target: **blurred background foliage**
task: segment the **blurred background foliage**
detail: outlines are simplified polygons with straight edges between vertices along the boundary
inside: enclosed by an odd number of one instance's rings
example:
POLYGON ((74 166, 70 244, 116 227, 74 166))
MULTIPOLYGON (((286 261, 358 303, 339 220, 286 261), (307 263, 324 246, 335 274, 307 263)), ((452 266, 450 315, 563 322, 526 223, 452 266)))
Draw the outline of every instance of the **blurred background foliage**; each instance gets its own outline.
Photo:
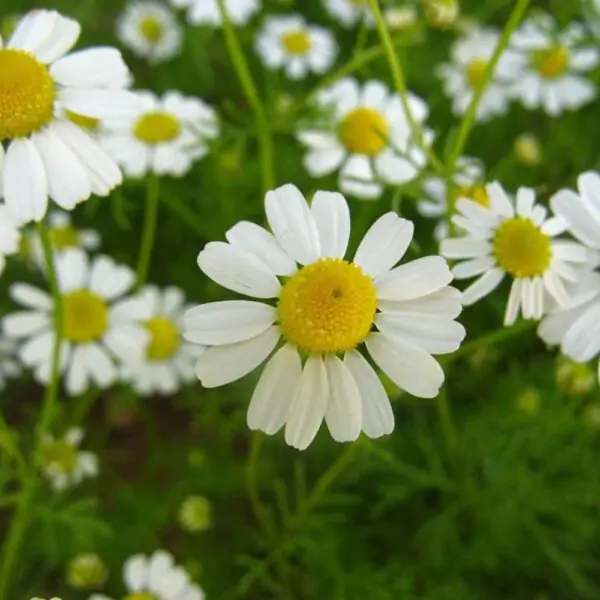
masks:
MULTIPOLYGON (((284 446, 281 437, 251 439, 244 418, 256 374, 218 391, 192 385, 173 398, 138 399, 127 388, 62 401, 56 432, 78 422, 87 429, 85 447, 100 454, 101 476, 62 496, 47 495, 36 507, 18 571, 20 600, 45 592, 71 600, 90 595, 67 587, 64 565, 79 552, 98 552, 111 571, 105 593, 122 597, 120 567, 130 554, 165 548, 187 567, 211 599, 382 600, 596 600, 600 597, 600 480, 598 473, 600 410, 595 372, 563 362, 536 339, 534 327, 526 323, 508 335, 501 328, 504 294, 496 293, 489 301, 466 310, 462 318, 469 332, 465 348, 443 362, 449 379, 438 401, 417 400, 392 389, 397 425, 392 436, 373 442, 362 439, 350 448, 335 444, 325 433, 303 454, 284 446), (181 503, 190 495, 203 495, 213 506, 210 527, 201 533, 187 532, 178 519, 181 503)), ((124 52, 139 88, 161 92, 175 88, 214 104, 222 117, 222 134, 210 153, 186 178, 162 180, 159 226, 149 280, 159 285, 177 284, 194 303, 228 297, 197 270, 195 256, 209 239, 221 239, 226 229, 242 218, 262 222, 262 193, 254 124, 219 30, 187 27, 183 54, 154 68, 124 52)), ((483 159, 489 174, 514 191, 520 184, 535 187, 543 201, 561 187, 572 186, 578 173, 600 166, 600 112, 596 103, 556 119, 512 105, 510 114, 474 128, 465 153, 483 159), (529 130, 541 141, 543 159, 537 167, 520 163, 513 150, 514 139, 529 130)), ((274 131, 277 183, 294 182, 306 193, 336 187, 336 176, 312 181, 301 165, 302 151, 292 136, 297 121, 309 108, 303 100, 319 81, 314 76, 298 83, 264 70, 252 50, 260 16, 238 32, 274 131)), ((457 31, 434 29, 421 20, 407 31, 394 34, 411 90, 426 99, 432 109, 427 123, 437 132, 436 147, 440 152, 457 123, 433 70, 445 59, 457 31)), ((144 183, 128 182, 109 199, 92 199, 75 212, 75 222, 101 231, 102 251, 127 264, 135 265, 143 215, 144 183)), ((115 44, 114 25, 124 0, 53 0, 48 5, 83 22, 82 44, 115 44)), ((296 11, 335 30, 341 48, 337 66, 380 43, 374 30, 344 30, 329 18, 317 0, 265 0, 263 13, 296 11)), ((352 201, 354 244, 375 217, 389 209, 394 194, 402 194, 402 214, 417 221, 417 242, 424 251, 435 251, 431 222, 417 217, 413 203, 418 186, 390 191, 378 202, 352 201)), ((28 443, 42 390, 25 380, 14 382, 0 397, 0 410, 28 443)), ((462 0, 460 16, 502 28, 513 2, 509 0, 462 0)), ((13 261, 0 281, 2 313, 9 311, 8 282, 38 278, 26 264, 13 261)), ((563 24, 583 16, 577 1, 533 2, 533 9, 548 10, 563 24)), ((361 79, 378 78, 392 84, 385 58, 381 54, 354 74, 361 79)), ((30 0, 3 0, 0 16, 6 17, 33 8, 30 0)), ((0 480, 10 479, 7 454, 0 461, 0 480)), ((3 511, 0 524, 4 528, 11 512, 3 511)))

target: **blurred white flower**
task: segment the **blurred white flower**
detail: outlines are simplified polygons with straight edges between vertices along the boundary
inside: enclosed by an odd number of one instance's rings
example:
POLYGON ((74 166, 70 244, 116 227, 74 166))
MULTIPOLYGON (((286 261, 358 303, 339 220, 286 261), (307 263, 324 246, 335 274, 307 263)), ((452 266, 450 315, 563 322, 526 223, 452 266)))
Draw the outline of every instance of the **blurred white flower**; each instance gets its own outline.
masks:
POLYGON ((151 0, 132 0, 118 19, 116 28, 117 38, 136 55, 147 59, 151 63, 157 63, 169 60, 180 52, 182 41, 182 29, 172 12, 161 3, 151 0))
POLYGON ((583 246, 571 241, 553 239, 565 231, 566 223, 559 217, 547 218, 547 208, 535 203, 535 192, 528 188, 518 188, 515 204, 497 182, 486 185, 489 207, 462 197, 456 203, 457 214, 451 219, 466 235, 441 241, 441 253, 448 258, 463 260, 451 270, 457 279, 478 277, 463 293, 463 301, 466 306, 473 304, 496 289, 507 275, 513 280, 504 319, 505 326, 513 324, 521 311, 525 319, 540 319, 551 307, 553 302, 565 306, 569 300, 567 286, 578 278, 577 268, 584 267, 589 260, 588 254, 583 246))
POLYGON ((542 108, 549 116, 558 116, 566 110, 574 110, 594 100, 597 93, 595 84, 583 75, 597 66, 600 61, 600 51, 596 44, 585 46, 586 30, 580 23, 573 22, 560 32, 556 23, 550 15, 544 14, 526 21, 512 37, 510 44, 513 53, 518 55, 521 59, 511 91, 512 95, 517 98, 529 109, 542 108))
POLYGON ((414 6, 394 6, 385 9, 383 15, 387 26, 392 30, 400 30, 409 28, 416 24, 418 17, 416 9, 414 6))
POLYGON ((265 203, 267 217, 272 233, 253 223, 241 221, 226 233, 227 242, 209 242, 198 256, 198 266, 208 277, 229 290, 262 300, 270 300, 274 303, 235 300, 199 305, 186 313, 185 339, 208 347, 198 360, 196 374, 205 387, 216 387, 238 380, 268 361, 254 392, 247 415, 248 427, 272 435, 285 426, 285 443, 302 450, 312 442, 324 420, 335 441, 346 442, 356 440, 362 431, 373 439, 389 433, 394 429, 394 417, 387 394, 378 375, 360 351, 364 346, 375 363, 397 386, 418 397, 436 397, 444 380, 444 372, 431 354, 447 354, 459 348, 466 330, 454 320, 461 312, 461 293, 448 285, 453 278, 445 260, 439 256, 428 256, 396 267, 412 241, 414 224, 390 212, 379 218, 366 233, 352 261, 343 260, 349 243, 351 224, 349 208, 343 196, 336 192, 316 192, 310 207, 297 187, 289 184, 267 193, 265 203), (285 343, 270 358, 282 338, 285 343))
MULTIPOLYGON (((217 0, 169 0, 174 7, 187 9, 187 17, 189 22, 194 25, 206 25, 216 27, 221 27, 222 21, 217 0)), ((241 25, 246 24, 261 7, 261 0, 224 0, 226 10, 231 21, 235 25, 241 25)))
MULTIPOLYGON (((367 82, 361 87, 355 79, 344 78, 319 94, 317 102, 322 109, 332 111, 331 122, 326 125, 300 130, 297 136, 300 142, 309 149, 303 161, 307 170, 313 177, 322 177, 340 168, 339 183, 341 191, 365 199, 376 199, 382 195, 385 183, 401 185, 415 178, 426 162, 425 154, 416 146, 399 96, 390 92, 383 82, 373 80, 367 82)), ((415 120, 421 127, 428 114, 427 103, 409 92, 408 102, 415 120)), ((426 129, 425 136, 427 142, 432 141, 433 135, 426 129)))
POLYGON ((302 15, 268 16, 256 38, 256 50, 267 67, 271 69, 283 68, 288 76, 293 79, 300 79, 306 77, 309 73, 322 74, 329 70, 335 59, 337 51, 337 45, 334 37, 331 32, 317 25, 308 24, 302 15))
POLYGON ((217 137, 219 130, 217 117, 213 108, 198 98, 183 96, 179 91, 168 91, 161 99, 151 92, 139 92, 140 105, 139 110, 128 119, 124 119, 107 127, 101 139, 102 145, 121 166, 127 176, 137 178, 142 177, 149 173, 181 177, 189 171, 194 163, 204 157, 208 151, 208 141, 217 137))
POLYGON ((61 491, 79 484, 85 478, 97 477, 98 471, 98 465, 97 456, 93 453, 79 450, 79 446, 83 438, 84 432, 79 428, 70 428, 61 439, 48 436, 44 439, 42 449, 43 470, 52 488, 57 491, 61 491))
POLYGON ((345 27, 352 27, 363 22, 369 27, 374 27, 374 19, 367 0, 324 0, 324 4, 327 11, 345 27))

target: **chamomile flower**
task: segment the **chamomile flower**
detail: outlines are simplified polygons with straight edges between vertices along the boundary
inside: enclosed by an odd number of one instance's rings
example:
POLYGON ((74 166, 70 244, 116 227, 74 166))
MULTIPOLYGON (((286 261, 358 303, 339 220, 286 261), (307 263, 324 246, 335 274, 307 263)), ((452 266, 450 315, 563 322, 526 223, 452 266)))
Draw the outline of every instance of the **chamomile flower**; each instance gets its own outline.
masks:
POLYGON ((135 106, 135 97, 123 89, 128 76, 128 71, 118 50, 106 47, 82 50, 66 55, 79 38, 80 26, 76 21, 64 17, 55 11, 35 10, 24 17, 5 45, 0 41, 0 153, 0 177, 5 202, 10 211, 22 222, 39 221, 45 216, 49 197, 67 211, 93 194, 105 196, 121 182, 121 173, 110 157, 79 127, 64 116, 66 111, 99 119, 121 118, 135 106))
POLYGON ((187 311, 184 338, 207 347, 196 364, 196 374, 205 387, 216 387, 238 380, 268 360, 251 400, 247 418, 249 427, 272 435, 285 426, 285 440, 291 446, 304 450, 316 435, 324 419, 334 440, 344 442, 355 440, 363 430, 372 439, 392 432, 395 423, 388 396, 376 372, 360 351, 364 345, 374 362, 395 384, 417 397, 435 397, 444 381, 444 373, 432 354, 446 354, 458 349, 466 330, 454 320, 461 312, 461 293, 448 285, 453 278, 444 258, 436 256, 425 257, 397 267, 413 238, 413 223, 389 212, 376 221, 363 238, 352 261, 345 260, 351 225, 348 206, 341 193, 317 191, 310 207, 297 187, 289 184, 267 193, 265 203, 267 218, 273 234, 253 223, 241 221, 226 233, 227 242, 209 242, 198 256, 198 265, 205 274, 219 284, 235 292, 272 303, 235 300, 204 304, 187 311))
POLYGON ((183 292, 177 288, 171 287, 161 291, 153 286, 146 286, 141 293, 150 316, 144 323, 149 335, 143 359, 135 363, 124 366, 124 378, 132 382, 134 388, 140 395, 148 395, 153 393, 172 394, 180 388, 181 384, 195 380, 194 366, 203 349, 182 339, 183 319, 184 313, 187 308, 183 292))
POLYGON ((517 191, 516 204, 510 199, 498 183, 494 182, 486 186, 489 203, 488 207, 467 198, 459 198, 455 206, 459 214, 453 216, 453 222, 467 235, 442 241, 441 252, 446 258, 463 260, 452 269, 456 279, 477 278, 463 293, 464 305, 471 305, 495 290, 506 276, 513 279, 504 321, 505 325, 513 324, 521 311, 525 319, 540 319, 549 309, 553 302, 564 306, 568 301, 568 285, 578 279, 578 267, 584 267, 590 258, 584 247, 574 242, 554 238, 565 230, 565 222, 559 217, 547 218, 547 208, 535 204, 535 192, 528 188, 521 188, 517 191))
MULTIPOLYGON (((475 91, 482 82, 485 70, 500 39, 500 35, 495 29, 474 27, 455 42, 451 50, 451 62, 440 65, 437 71, 438 76, 442 79, 445 93, 453 100, 453 114, 463 115, 472 101, 475 91)), ((476 116, 477 121, 484 121, 507 112, 510 101, 510 86, 506 84, 514 77, 515 66, 521 61, 510 52, 505 52, 501 57, 478 105, 476 116)))
MULTIPOLYGON (((298 140, 309 149, 303 163, 311 176, 320 177, 339 169, 339 184, 341 191, 365 199, 375 199, 381 196, 385 183, 400 185, 413 179, 426 162, 424 153, 416 147, 399 95, 390 93, 386 86, 378 81, 369 81, 361 87, 355 79, 344 78, 320 94, 316 100, 321 109, 332 113, 332 122, 325 126, 319 126, 299 131, 298 140)), ((421 125, 428 115, 428 108, 425 102, 413 94, 409 94, 408 102, 416 122, 421 125)), ((426 132, 426 138, 431 141, 431 135, 426 132)))
MULTIPOLYGON (((173 556, 164 551, 160 550, 147 557, 141 554, 132 556, 126 561, 123 570, 123 578, 127 593, 125 598, 131 600, 204 600, 205 596, 202 590, 192 582, 188 573, 181 567, 174 564, 173 556)), ((88 600, 113 600, 112 598, 102 594, 93 594, 88 600)))
POLYGON ((164 4, 153 1, 133 0, 126 8, 117 21, 117 38, 136 55, 148 59, 150 63, 158 63, 171 59, 180 52, 182 41, 182 30, 172 12, 164 4))
MULTIPOLYGON (((440 241, 448 237, 449 229, 445 218, 447 211, 447 185, 444 179, 437 177, 430 177, 423 180, 422 186, 425 197, 417 203, 417 210, 423 217, 439 219, 434 232, 435 240, 440 241)), ((484 171, 483 165, 477 158, 463 157, 457 161, 456 170, 452 181, 456 187, 454 193, 456 198, 465 197, 485 206, 489 206, 489 199, 485 188, 484 171)))
MULTIPOLYGON (((194 25, 205 25, 219 28, 222 24, 222 19, 217 0, 170 0, 174 7, 187 9, 187 13, 188 21, 194 25)), ((245 25, 261 7, 261 0, 225 0, 225 8, 231 21, 235 25, 245 25)))
POLYGON ((15 341, 3 335, 0 339, 0 390, 4 389, 8 380, 17 377, 21 372, 21 366, 16 358, 17 348, 15 341))
MULTIPOLYGON (((56 267, 61 295, 63 326, 60 369, 65 376, 65 388, 70 395, 82 394, 92 383, 102 389, 107 388, 118 379, 117 359, 125 363, 142 359, 148 335, 141 322, 150 316, 145 303, 138 298, 124 298, 134 281, 134 273, 127 267, 118 265, 108 257, 100 256, 90 261, 84 252, 78 249, 70 249, 56 256, 56 267)), ((24 306, 25 310, 6 316, 2 322, 7 337, 23 340, 19 355, 23 363, 33 368, 36 380, 46 384, 50 381, 54 338, 54 308, 52 297, 46 292, 25 283, 15 283, 10 288, 10 294, 14 301, 24 306)))
POLYGON ((532 109, 541 108, 550 116, 558 116, 566 110, 574 110, 592 101, 596 96, 596 86, 583 75, 594 68, 600 63, 600 51, 596 45, 585 45, 585 29, 580 23, 570 23, 564 30, 559 31, 557 24, 550 15, 544 14, 524 23, 511 39, 511 48, 521 59, 521 66, 512 86, 512 95, 519 99, 526 108, 532 109))
POLYGON ((4 204, 0 204, 0 275, 3 271, 5 266, 5 257, 19 252, 21 240, 20 224, 4 204))
POLYGON ((282 15, 268 17, 258 35, 256 43, 256 50, 267 67, 273 69, 283 68, 288 76, 293 79, 300 79, 305 77, 311 72, 318 74, 325 73, 334 62, 337 51, 337 45, 331 32, 317 25, 309 25, 301 15, 282 15))
MULTIPOLYGON (((600 274, 591 271, 581 276, 579 283, 567 305, 555 311, 541 323, 538 334, 549 344, 560 344, 562 353, 578 362, 586 362, 600 354, 600 274)), ((569 232, 589 249, 593 266, 597 266, 600 249, 600 174, 588 171, 578 177, 578 194, 570 190, 561 190, 551 198, 552 209, 567 223, 569 232)))
POLYGON ((61 438, 56 439, 51 436, 47 436, 43 443, 42 450, 43 470, 50 484, 54 490, 59 491, 78 485, 85 478, 96 477, 98 473, 98 464, 97 457, 94 453, 78 450, 84 434, 80 428, 72 428, 61 438))
POLYGON ((218 124, 215 110, 198 98, 184 96, 176 91, 169 91, 161 99, 150 92, 139 92, 140 105, 139 110, 129 118, 110 128, 103 137, 102 142, 103 146, 120 165, 127 176, 138 178, 150 173, 180 177, 187 173, 195 162, 204 157, 208 151, 208 141, 218 136, 218 124))
POLYGON ((324 4, 327 11, 345 27, 352 27, 358 24, 363 23, 370 27, 374 27, 374 19, 367 0, 324 0, 324 4))

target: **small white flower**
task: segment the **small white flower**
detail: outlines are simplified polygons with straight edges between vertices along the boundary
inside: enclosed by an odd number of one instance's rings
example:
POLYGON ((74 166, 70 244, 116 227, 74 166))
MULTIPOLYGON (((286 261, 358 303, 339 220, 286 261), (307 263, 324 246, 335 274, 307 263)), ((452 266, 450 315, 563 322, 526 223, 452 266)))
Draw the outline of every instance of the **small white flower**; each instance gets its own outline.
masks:
POLYGON ((293 79, 300 79, 306 77, 309 72, 324 74, 334 62, 337 51, 337 45, 331 32, 317 25, 309 25, 301 15, 287 15, 285 16, 268 16, 258 35, 256 43, 256 50, 268 68, 275 69, 283 67, 287 75, 293 79))
POLYGON ((98 471, 98 465, 97 456, 93 453, 79 450, 79 446, 83 438, 84 432, 79 428, 72 428, 66 432, 63 438, 55 439, 51 436, 47 436, 43 441, 42 452, 45 474, 54 490, 61 491, 79 484, 85 478, 97 477, 98 471))
MULTIPOLYGON (((600 354, 600 275, 596 272, 589 272, 582 275, 578 285, 567 305, 555 311, 542 322, 539 329, 539 334, 543 340, 550 344, 560 344, 562 353, 578 362, 586 362, 600 354)), ((588 171, 578 177, 578 193, 567 189, 557 192, 551 199, 552 209, 567 222, 569 232, 590 250, 593 266, 598 266, 600 251, 600 174, 588 171)))
POLYGON ((147 306, 150 317, 144 323, 149 334, 149 338, 142 361, 124 366, 124 377, 132 383, 136 391, 143 396, 155 393, 174 394, 183 384, 194 380, 194 366, 202 350, 197 345, 191 344, 182 339, 183 319, 184 313, 187 308, 183 292, 173 286, 160 292, 155 286, 146 286, 140 294, 147 306))
POLYGON ((154 1, 132 0, 117 20, 117 38, 138 56, 148 59, 150 63, 158 63, 171 59, 180 52, 182 41, 182 30, 172 12, 164 5, 154 1))
MULTIPOLYGON (((457 115, 463 115, 472 101, 476 89, 482 81, 484 72, 500 38, 500 33, 493 29, 474 27, 454 43, 451 52, 451 62, 440 65, 436 73, 442 78, 445 92, 453 101, 453 112, 457 115)), ((481 98, 477 110, 476 117, 478 121, 484 121, 507 112, 510 101, 510 83, 514 77, 514 71, 520 60, 510 52, 504 52, 496 66, 494 73, 481 98)))
POLYGON ((19 228, 19 223, 5 205, 0 204, 0 274, 2 274, 5 266, 5 257, 11 255, 15 254, 20 250, 21 236, 19 228))
MULTIPOLYGON (((172 556, 164 551, 160 550, 147 557, 141 554, 132 556, 126 561, 123 570, 123 576, 128 600, 204 600, 205 596, 203 591, 195 584, 191 580, 187 572, 181 567, 175 565, 172 556)), ((94 593, 88 600, 113 600, 109 596, 94 593)))
POLYGON ((460 198, 455 205, 458 213, 452 220, 457 226, 466 232, 465 236, 442 241, 441 253, 449 259, 466 259, 453 268, 453 274, 458 279, 478 277, 463 293, 464 305, 471 305, 495 290, 507 274, 513 280, 504 319, 505 325, 513 324, 521 311, 525 319, 540 319, 550 308, 553 302, 564 306, 569 300, 567 287, 578 279, 577 267, 584 267, 589 260, 589 256, 584 247, 572 241, 553 239, 564 231, 567 224, 559 217, 547 218, 547 208, 535 203, 535 192, 528 188, 519 188, 516 197, 516 210, 513 202, 498 183, 494 182, 486 186, 489 203, 488 207, 466 198, 460 198))
MULTIPOLYGON (((401 185, 415 178, 426 162, 423 152, 416 147, 399 95, 390 93, 385 84, 375 80, 366 82, 361 88, 355 79, 345 78, 319 94, 317 104, 324 110, 332 111, 332 122, 325 127, 316 127, 299 131, 297 139, 309 149, 303 164, 312 177, 322 177, 340 168, 339 185, 343 192, 365 199, 376 199, 382 195, 385 183, 401 185)), ((428 107, 423 100, 409 93, 408 102, 416 122, 421 125, 428 115, 428 107)), ((432 139, 431 132, 425 131, 425 137, 429 143, 432 139)))
POLYGON ((140 106, 138 111, 129 118, 110 127, 102 138, 102 145, 121 166, 127 176, 138 178, 150 173, 180 177, 187 173, 195 162, 204 157, 208 151, 208 141, 217 137, 219 131, 217 117, 214 109, 198 98, 184 96, 177 91, 169 91, 160 99, 151 92, 139 92, 140 106))
POLYGON ((268 361, 253 394, 246 419, 250 428, 272 435, 285 426, 285 443, 303 450, 313 441, 324 419, 334 440, 342 442, 355 441, 362 431, 373 439, 389 433, 394 429, 394 417, 388 396, 376 372, 359 350, 364 346, 377 366, 400 387, 418 397, 436 397, 444 380, 444 372, 432 355, 456 351, 465 335, 463 326, 454 321, 462 309, 460 292, 448 285, 453 278, 445 260, 438 256, 428 256, 397 267, 413 237, 414 224, 390 212, 378 219, 366 233, 352 261, 345 261, 351 226, 349 208, 343 196, 336 192, 316 192, 310 207, 297 187, 289 184, 267 193, 265 203, 267 218, 273 234, 253 223, 241 221, 226 233, 227 242, 209 242, 198 256, 198 265, 205 274, 226 289, 261 300, 269 300, 273 303, 236 300, 205 304, 187 311, 184 338, 208 347, 198 360, 195 373, 205 387, 217 387, 237 380, 268 361), (269 360, 283 337, 284 343, 269 360))
MULTIPOLYGON (((222 21, 217 0, 169 0, 174 7, 181 8, 186 8, 188 20, 192 25, 206 25, 214 27, 221 27, 222 21)), ((261 7, 261 0, 225 0, 225 7, 228 14, 229 18, 234 25, 245 25, 261 7)))
MULTIPOLYGON (((104 390, 118 379, 117 359, 125 363, 138 361, 142 359, 148 335, 140 321, 150 317, 148 307, 138 298, 123 298, 134 283, 134 273, 127 267, 118 265, 110 258, 103 256, 96 257, 90 262, 84 252, 78 249, 70 249, 56 256, 56 267, 62 299, 63 323, 60 369, 65 375, 65 388, 70 395, 82 394, 92 383, 104 390)), ((54 309, 52 297, 46 292, 25 283, 15 283, 10 288, 11 297, 27 309, 6 316, 2 322, 7 337, 26 340, 18 352, 23 363, 33 368, 36 380, 42 383, 50 382, 54 337, 54 309)))
POLYGON ((109 156, 79 127, 65 117, 66 112, 102 120, 119 119, 135 107, 136 97, 123 89, 130 75, 117 49, 105 47, 92 48, 66 54, 75 45, 80 33, 80 24, 53 11, 35 10, 24 16, 4 48, 0 40, 0 67, 2 71, 2 85, 0 89, 0 148, 0 179, 6 206, 21 222, 40 221, 45 216, 49 197, 66 210, 70 210, 93 194, 105 196, 121 182, 121 173, 109 156))
POLYGON ((384 10, 384 19, 388 27, 392 30, 402 30, 410 28, 416 24, 418 18, 415 6, 392 6, 384 10))
MULTIPOLYGON (((435 218, 439 220, 434 231, 434 237, 438 242, 448 237, 449 231, 448 224, 445 218, 447 211, 447 187, 446 180, 438 177, 430 177, 423 180, 422 185, 425 198, 417 202, 417 211, 423 216, 429 218, 435 218)), ((467 157, 462 157, 457 161, 456 170, 453 177, 453 182, 456 187, 455 194, 456 198, 466 197, 485 206, 489 206, 489 199, 485 188, 484 167, 478 159, 467 157)))
POLYGON ((14 378, 21 374, 21 364, 16 360, 17 349, 17 345, 13 339, 2 336, 0 339, 0 390, 4 389, 8 379, 14 378))
POLYGON ((564 30, 559 31, 556 23, 550 15, 544 14, 535 19, 528 19, 511 38, 511 49, 521 57, 521 68, 517 70, 511 94, 522 102, 524 106, 530 109, 542 108, 549 116, 558 116, 566 110, 574 110, 592 101, 596 96, 596 85, 582 75, 595 68, 600 63, 600 51, 596 44, 584 47, 585 29, 580 23, 570 23, 564 30))
POLYGON ((370 28, 374 27, 374 20, 373 15, 368 4, 368 0, 325 0, 324 4, 327 11, 345 27, 352 27, 363 22, 370 28))

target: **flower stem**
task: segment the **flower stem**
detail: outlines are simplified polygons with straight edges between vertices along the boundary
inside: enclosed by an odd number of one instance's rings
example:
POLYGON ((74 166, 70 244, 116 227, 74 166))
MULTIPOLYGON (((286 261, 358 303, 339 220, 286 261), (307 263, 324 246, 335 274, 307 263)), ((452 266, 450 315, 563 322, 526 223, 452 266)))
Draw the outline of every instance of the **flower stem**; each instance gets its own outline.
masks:
POLYGON ((147 277, 155 236, 157 223, 159 188, 159 182, 157 176, 152 174, 148 176, 147 187, 144 226, 140 248, 135 289, 139 289, 144 283, 147 277))
POLYGON ((254 112, 260 153, 262 181, 263 192, 273 189, 276 183, 273 154, 273 147, 271 133, 265 109, 262 103, 243 52, 234 27, 231 22, 224 0, 217 0, 219 9, 223 22, 223 28, 226 44, 245 97, 254 112))
POLYGON ((30 510, 35 494, 37 480, 36 475, 40 451, 45 437, 49 431, 57 407, 60 372, 60 353, 62 340, 63 322, 62 300, 54 261, 51 240, 48 230, 41 222, 38 226, 39 236, 41 240, 49 284, 54 302, 54 342, 51 360, 50 381, 46 388, 41 413, 37 423, 34 450, 28 470, 22 474, 22 486, 8 533, 5 539, 3 546, 0 575, 0 600, 8 600, 11 580, 17 570, 17 558, 30 521, 30 510))

